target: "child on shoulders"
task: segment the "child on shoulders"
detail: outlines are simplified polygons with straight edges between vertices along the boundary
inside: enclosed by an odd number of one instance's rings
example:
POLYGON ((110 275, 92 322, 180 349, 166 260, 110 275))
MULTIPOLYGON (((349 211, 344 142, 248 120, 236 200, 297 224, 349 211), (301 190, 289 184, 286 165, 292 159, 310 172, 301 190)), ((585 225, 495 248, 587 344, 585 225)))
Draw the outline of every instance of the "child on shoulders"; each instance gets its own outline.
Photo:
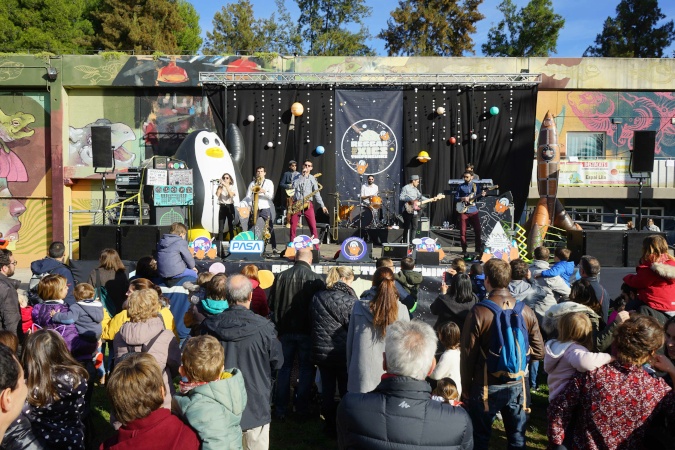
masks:
POLYGON ((171 226, 170 230, 168 234, 164 234, 157 245, 157 263, 159 275, 166 279, 177 279, 185 277, 197 278, 197 271, 194 258, 190 250, 186 239, 188 230, 184 224, 179 222, 174 222, 171 226))
POLYGON ((570 250, 564 247, 557 247, 554 252, 554 264, 550 269, 541 271, 536 277, 551 278, 559 275, 565 282, 567 286, 571 286, 571 277, 574 272, 574 263, 569 260, 571 254, 570 250))

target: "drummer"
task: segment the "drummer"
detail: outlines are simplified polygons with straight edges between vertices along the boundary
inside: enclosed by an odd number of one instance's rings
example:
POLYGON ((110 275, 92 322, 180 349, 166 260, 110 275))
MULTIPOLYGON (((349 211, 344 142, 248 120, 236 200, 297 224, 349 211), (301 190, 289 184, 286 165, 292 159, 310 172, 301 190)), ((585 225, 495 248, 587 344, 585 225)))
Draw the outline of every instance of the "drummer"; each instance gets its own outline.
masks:
POLYGON ((367 206, 371 206, 371 204, 373 197, 377 197, 379 190, 378 185, 374 184, 374 180, 375 180, 373 175, 368 175, 367 180, 367 184, 363 184, 361 188, 361 192, 360 197, 363 203, 367 206))

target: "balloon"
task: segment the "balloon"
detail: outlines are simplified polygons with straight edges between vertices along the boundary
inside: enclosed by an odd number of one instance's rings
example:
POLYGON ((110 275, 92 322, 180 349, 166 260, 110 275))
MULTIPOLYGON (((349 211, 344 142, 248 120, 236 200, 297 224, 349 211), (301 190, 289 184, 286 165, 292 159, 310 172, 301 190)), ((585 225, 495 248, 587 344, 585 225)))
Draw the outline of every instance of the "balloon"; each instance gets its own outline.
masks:
POLYGON ((202 228, 193 228, 188 231, 188 241, 190 242, 200 237, 205 237, 210 239, 210 233, 206 230, 202 228))
POLYGON ((472 140, 476 140, 478 138, 477 134, 473 133, 472 135, 471 133, 471 138, 472 140))
POLYGON ((266 146, 268 147, 266 148, 273 148, 274 146, 273 142, 269 141, 266 146))
POLYGON ((455 137, 450 137, 448 141, 452 145, 456 144, 457 141, 455 137))
POLYGON ((319 155, 324 154, 325 150, 326 149, 322 146, 320 145, 316 147, 315 152, 319 155))
POLYGON ((292 104, 291 108, 291 112, 293 115, 297 117, 302 115, 304 111, 304 108, 302 104, 298 102, 296 102, 292 104))
POLYGON ((492 106, 489 111, 490 111, 490 114, 494 116, 498 114, 499 114, 499 108, 495 106, 492 106))
POLYGON ((252 115, 248 115, 247 117, 247 121, 249 122, 253 122, 255 119, 256 118, 252 115))
POLYGON ((445 108, 443 107, 438 107, 436 111, 437 114, 439 115, 443 115, 445 112, 445 108))

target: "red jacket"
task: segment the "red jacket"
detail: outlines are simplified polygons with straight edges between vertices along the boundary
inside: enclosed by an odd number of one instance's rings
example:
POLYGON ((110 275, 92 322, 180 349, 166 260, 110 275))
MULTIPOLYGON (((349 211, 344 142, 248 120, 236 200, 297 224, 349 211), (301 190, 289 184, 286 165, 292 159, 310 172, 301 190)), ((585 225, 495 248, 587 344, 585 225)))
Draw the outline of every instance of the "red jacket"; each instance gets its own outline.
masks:
POLYGON ((259 315, 264 317, 268 317, 270 311, 267 300, 267 297, 264 290, 258 286, 253 289, 252 294, 252 298, 251 305, 250 309, 259 315))
POLYGON ((21 307, 20 310, 22 322, 22 328, 24 335, 31 329, 33 325, 32 314, 33 306, 27 306, 25 307, 21 307))
POLYGON ((659 261, 654 263, 641 263, 636 269, 636 274, 629 274, 624 277, 623 281, 629 286, 638 290, 638 298, 646 305, 658 311, 675 311, 675 261, 664 254, 659 261))
POLYGON ((167 409, 159 408, 143 419, 138 419, 120 428, 118 433, 100 446, 100 450, 132 450, 136 449, 153 450, 199 450, 200 442, 195 432, 167 409))

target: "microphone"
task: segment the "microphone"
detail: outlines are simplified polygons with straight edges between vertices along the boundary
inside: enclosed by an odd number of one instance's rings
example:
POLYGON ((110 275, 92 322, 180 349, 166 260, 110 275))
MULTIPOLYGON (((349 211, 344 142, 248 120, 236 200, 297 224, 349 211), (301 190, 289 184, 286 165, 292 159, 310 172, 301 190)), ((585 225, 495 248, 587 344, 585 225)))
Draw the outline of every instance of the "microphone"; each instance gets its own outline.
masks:
POLYGON ((218 182, 220 182, 220 179, 213 179, 209 181, 212 183, 218 182))

